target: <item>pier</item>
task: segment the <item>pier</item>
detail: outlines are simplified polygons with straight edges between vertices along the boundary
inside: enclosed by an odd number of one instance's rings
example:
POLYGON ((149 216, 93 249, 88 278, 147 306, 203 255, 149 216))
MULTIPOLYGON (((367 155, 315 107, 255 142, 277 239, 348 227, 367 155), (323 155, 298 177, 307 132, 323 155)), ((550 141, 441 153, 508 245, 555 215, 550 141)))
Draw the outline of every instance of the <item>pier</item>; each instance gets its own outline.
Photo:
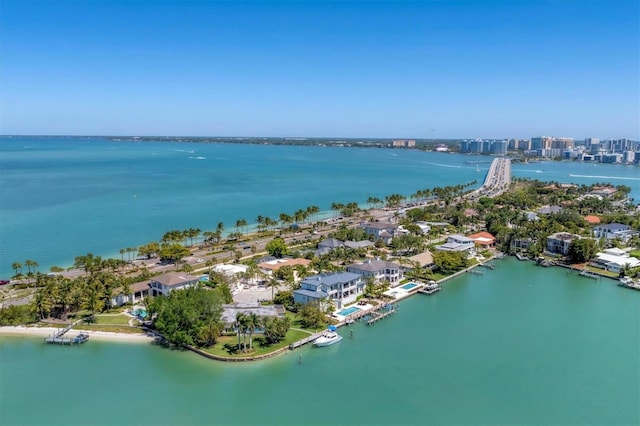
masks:
POLYGON ((473 274, 482 275, 483 275, 483 272, 478 270, 474 268, 470 269, 469 268, 468 272, 473 274))
POLYGON ((55 333, 45 338, 45 343, 52 344, 71 345, 84 343, 89 340, 89 335, 86 333, 81 333, 74 337, 65 337, 63 336, 82 320, 79 320, 75 322, 66 326, 55 333))
POLYGON ((307 337, 290 344, 289 347, 290 350, 293 350, 302 346, 306 344, 314 341, 322 335, 322 334, 323 333, 319 332, 311 335, 307 337))
POLYGON ((601 278, 600 276, 594 273, 590 272, 586 270, 584 270, 579 273, 580 276, 592 279, 597 280, 601 278))
POLYGON ((396 309, 394 305, 385 305, 385 306, 377 310, 370 311, 371 318, 367 321, 367 325, 371 325, 378 321, 396 313, 396 309))
POLYGON ((438 285, 437 287, 431 288, 427 288, 425 287, 419 290, 417 291, 422 294, 429 295, 435 294, 435 293, 440 291, 441 289, 442 288, 438 285))

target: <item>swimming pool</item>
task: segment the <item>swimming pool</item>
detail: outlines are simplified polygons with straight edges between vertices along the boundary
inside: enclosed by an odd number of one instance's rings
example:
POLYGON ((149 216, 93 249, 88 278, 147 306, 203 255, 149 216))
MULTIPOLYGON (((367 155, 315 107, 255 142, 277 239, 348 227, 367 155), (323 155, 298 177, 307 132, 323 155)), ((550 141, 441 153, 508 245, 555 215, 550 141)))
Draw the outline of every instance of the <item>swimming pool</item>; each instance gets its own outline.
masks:
POLYGON ((360 311, 360 309, 356 307, 350 307, 337 312, 337 314, 343 316, 347 316, 359 311, 360 311))
POLYGON ((399 287, 405 290, 410 290, 418 286, 417 284, 413 283, 409 283, 399 287))

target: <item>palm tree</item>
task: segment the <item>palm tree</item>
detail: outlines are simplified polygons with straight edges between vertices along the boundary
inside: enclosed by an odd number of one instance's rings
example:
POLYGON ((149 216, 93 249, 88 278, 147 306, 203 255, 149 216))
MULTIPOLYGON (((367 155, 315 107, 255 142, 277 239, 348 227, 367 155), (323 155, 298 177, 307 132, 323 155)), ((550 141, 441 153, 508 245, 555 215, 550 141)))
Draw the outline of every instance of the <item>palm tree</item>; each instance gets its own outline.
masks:
POLYGON ((244 319, 245 315, 243 313, 239 312, 236 315, 236 319, 234 324, 236 328, 238 339, 238 343, 237 347, 239 351, 241 344, 240 337, 241 335, 244 331, 243 325, 244 323, 244 319))
POLYGON ((17 278, 22 275, 22 264, 18 262, 14 262, 13 264, 12 262, 12 269, 14 269, 15 273, 15 277, 17 278))
POLYGON ((249 346, 249 350, 253 349, 252 348, 252 335, 259 326, 260 324, 260 319, 255 312, 251 312, 250 314, 246 316, 247 320, 246 325, 247 323, 247 329, 249 333, 249 337, 250 341, 249 346))
POLYGON ((271 287, 272 291, 272 302, 274 298, 274 289, 278 287, 279 283, 278 280, 273 277, 269 279, 270 280, 266 283, 266 287, 271 287))

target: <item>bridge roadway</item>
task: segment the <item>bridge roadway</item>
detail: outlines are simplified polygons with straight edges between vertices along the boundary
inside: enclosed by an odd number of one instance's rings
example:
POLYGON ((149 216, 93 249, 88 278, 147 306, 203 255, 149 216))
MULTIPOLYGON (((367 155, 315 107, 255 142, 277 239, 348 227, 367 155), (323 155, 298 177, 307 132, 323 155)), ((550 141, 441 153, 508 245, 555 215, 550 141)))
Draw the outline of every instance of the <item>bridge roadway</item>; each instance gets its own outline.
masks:
POLYGON ((476 199, 482 197, 495 197, 507 190, 511 182, 511 160, 507 158, 495 158, 492 162, 484 182, 482 186, 479 188, 466 195, 465 198, 476 199))

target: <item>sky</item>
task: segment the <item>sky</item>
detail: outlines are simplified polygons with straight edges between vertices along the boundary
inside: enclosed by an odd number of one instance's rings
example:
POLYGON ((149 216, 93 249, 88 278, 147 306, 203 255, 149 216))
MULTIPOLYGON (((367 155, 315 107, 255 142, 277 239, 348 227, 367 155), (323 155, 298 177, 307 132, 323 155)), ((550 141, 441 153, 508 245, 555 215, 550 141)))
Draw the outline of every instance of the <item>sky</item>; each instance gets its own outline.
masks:
POLYGON ((541 135, 554 136, 640 139, 640 2, 636 0, 546 0, 312 1, 228 1, 0 0, 0 134, 225 136, 385 138, 528 138, 541 135))

